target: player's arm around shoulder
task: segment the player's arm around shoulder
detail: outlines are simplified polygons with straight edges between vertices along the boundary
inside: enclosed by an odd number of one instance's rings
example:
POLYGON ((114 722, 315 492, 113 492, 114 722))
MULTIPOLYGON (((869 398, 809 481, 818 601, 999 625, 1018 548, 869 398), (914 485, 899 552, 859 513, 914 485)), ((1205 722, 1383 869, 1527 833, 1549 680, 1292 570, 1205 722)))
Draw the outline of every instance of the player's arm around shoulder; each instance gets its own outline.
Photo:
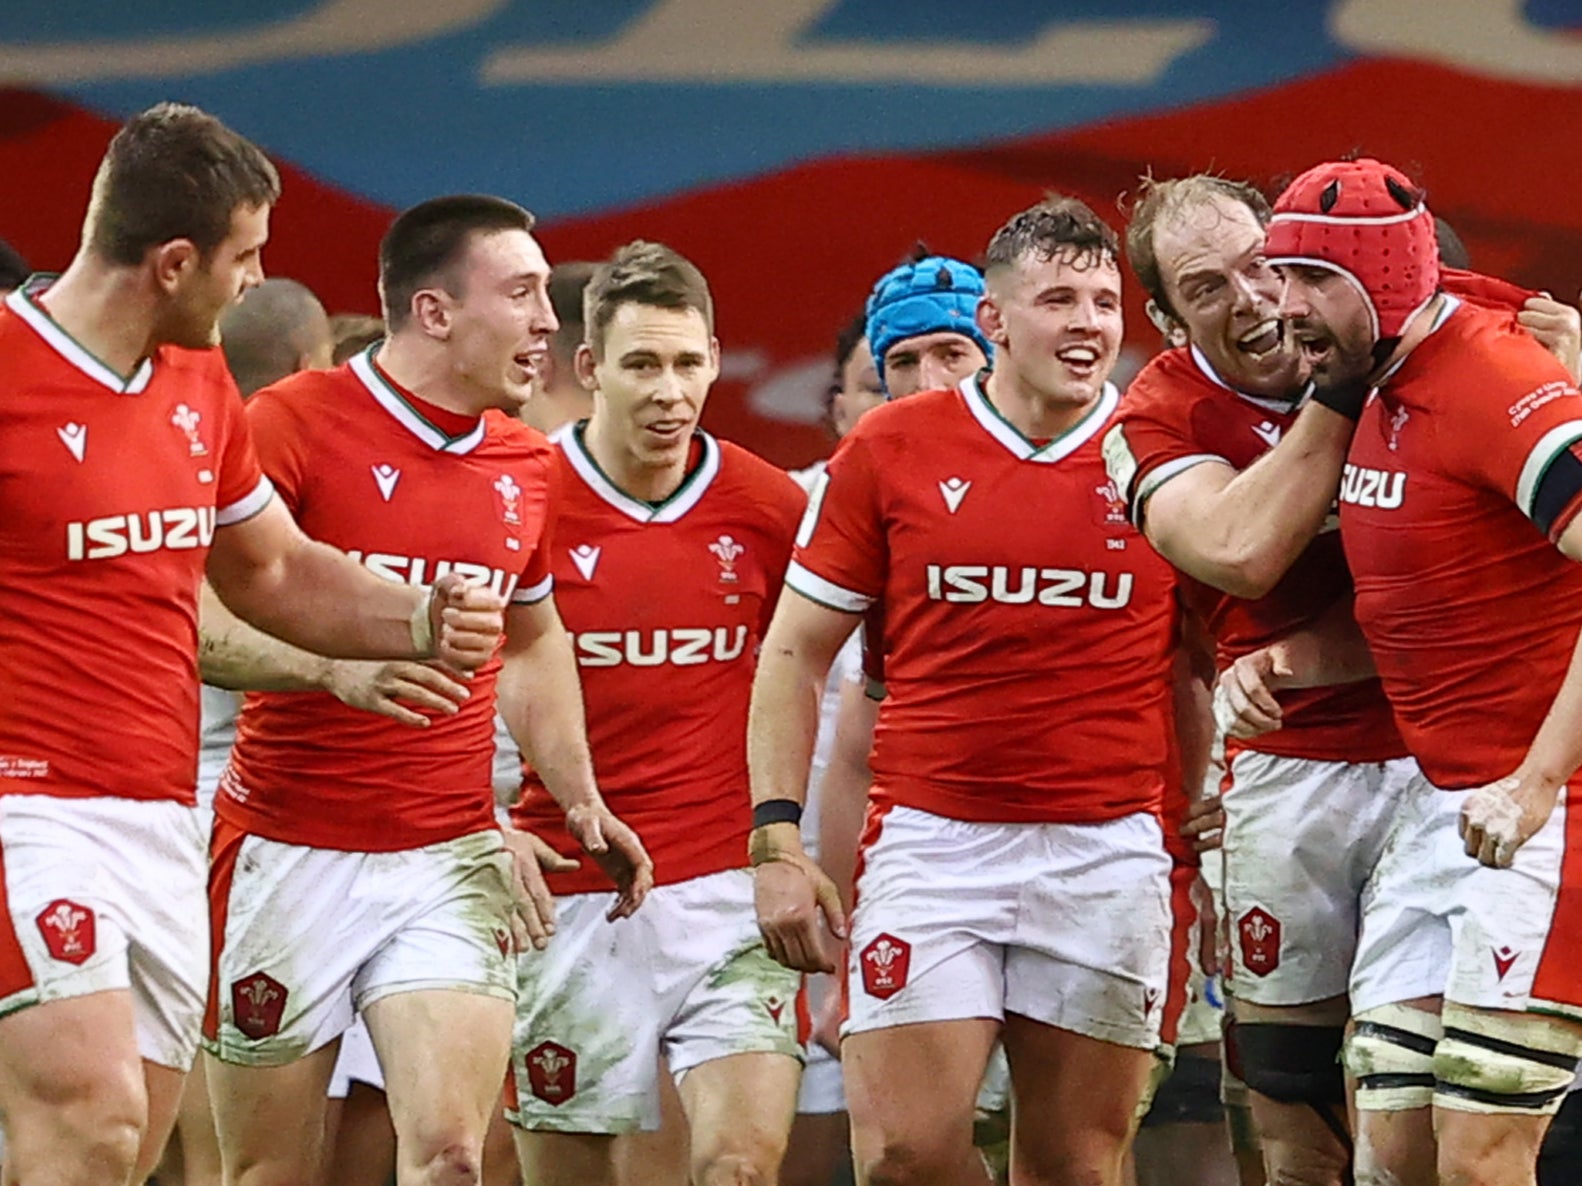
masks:
POLYGON ((616 884, 619 895, 608 916, 613 920, 633 914, 654 884, 653 863, 636 833, 610 811, 597 785, 587 739, 583 699, 571 640, 550 594, 528 604, 514 603, 507 613, 505 639, 498 685, 499 711, 523 753, 565 814, 568 831, 616 884))
POLYGON ((790 588, 780 599, 765 639, 754 679, 748 726, 748 760, 754 813, 748 853, 755 880, 755 904, 760 929, 771 957, 800 972, 835 972, 835 963, 821 930, 820 919, 836 940, 845 938, 845 919, 837 886, 804 852, 799 825, 806 794, 823 682, 839 648, 858 622, 858 615, 828 607, 790 588))

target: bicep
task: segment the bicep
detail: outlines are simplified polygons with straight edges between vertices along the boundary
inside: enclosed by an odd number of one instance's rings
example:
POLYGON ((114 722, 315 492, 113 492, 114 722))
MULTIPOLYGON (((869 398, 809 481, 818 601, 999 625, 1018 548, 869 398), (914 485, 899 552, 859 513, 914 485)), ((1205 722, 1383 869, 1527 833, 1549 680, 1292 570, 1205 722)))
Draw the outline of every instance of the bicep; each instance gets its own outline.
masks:
POLYGON ((1146 537, 1159 553, 1177 567, 1193 576, 1213 584, 1208 574, 1215 569, 1216 559, 1208 545, 1211 539, 1204 529, 1218 511, 1221 497, 1238 472, 1228 464, 1215 458, 1201 458, 1194 464, 1155 481, 1148 474, 1140 484, 1138 517, 1146 537))
POLYGON ((207 576, 222 600, 284 560, 307 540, 280 498, 272 498, 258 512, 240 521, 217 527, 207 560, 207 576))
POLYGON ((525 651, 547 635, 565 630, 551 594, 529 604, 513 603, 508 607, 505 617, 505 638, 502 657, 507 658, 525 651))
POLYGON ((860 622, 861 614, 837 610, 789 587, 781 595, 764 644, 765 656, 780 655, 801 657, 815 662, 821 671, 827 671, 841 645, 860 622))

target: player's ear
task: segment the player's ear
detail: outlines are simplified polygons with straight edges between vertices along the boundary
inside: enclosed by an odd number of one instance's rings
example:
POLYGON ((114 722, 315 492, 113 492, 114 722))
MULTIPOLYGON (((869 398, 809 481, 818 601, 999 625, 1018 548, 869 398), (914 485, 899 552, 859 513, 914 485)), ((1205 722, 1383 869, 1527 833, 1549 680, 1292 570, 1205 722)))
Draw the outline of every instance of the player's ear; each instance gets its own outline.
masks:
POLYGON ((440 340, 447 340, 451 331, 451 312, 448 294, 438 289, 422 289, 413 294, 411 309, 412 320, 425 334, 440 340))
POLYGON ((172 292, 185 276, 201 264, 201 255, 192 239, 177 238, 149 249, 154 276, 159 287, 167 293, 172 292))
POLYGON ((1002 346, 1006 344, 1003 314, 994 296, 987 291, 979 299, 975 312, 975 318, 977 325, 989 342, 997 346, 1002 346))
POLYGON ((1186 345, 1188 340, 1185 328, 1178 321, 1163 310, 1154 299, 1150 298, 1145 304, 1145 311, 1150 321, 1163 336, 1171 347, 1181 347, 1186 345))
POLYGON ((573 362, 574 369, 577 380, 584 389, 590 391, 596 390, 595 361, 590 345, 585 341, 578 345, 573 362))

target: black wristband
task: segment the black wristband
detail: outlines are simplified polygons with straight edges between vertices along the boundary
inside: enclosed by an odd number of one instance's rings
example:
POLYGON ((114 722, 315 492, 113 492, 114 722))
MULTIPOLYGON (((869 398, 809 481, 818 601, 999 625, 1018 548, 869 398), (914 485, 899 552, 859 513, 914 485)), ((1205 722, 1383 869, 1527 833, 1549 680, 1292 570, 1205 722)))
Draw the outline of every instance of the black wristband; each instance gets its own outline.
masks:
POLYGON ((1329 387, 1315 385, 1311 396, 1312 400, 1356 422, 1360 419, 1362 409, 1372 388, 1365 379, 1354 379, 1329 387))
POLYGON ((767 800, 754 805, 752 817, 752 825, 754 829, 778 823, 798 824, 803 814, 803 806, 793 800, 781 798, 767 800))

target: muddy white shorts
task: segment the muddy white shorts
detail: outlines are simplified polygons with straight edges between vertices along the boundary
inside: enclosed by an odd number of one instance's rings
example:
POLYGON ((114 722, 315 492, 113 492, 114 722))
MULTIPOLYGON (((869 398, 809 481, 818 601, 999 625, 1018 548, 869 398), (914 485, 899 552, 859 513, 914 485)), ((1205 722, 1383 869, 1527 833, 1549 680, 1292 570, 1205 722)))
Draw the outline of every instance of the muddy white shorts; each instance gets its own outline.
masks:
POLYGON ((1405 804, 1369 896, 1351 987, 1353 1012, 1419 997, 1441 995, 1458 1003, 1490 1009, 1547 1012, 1582 1020, 1582 861, 1582 812, 1568 810, 1569 791, 1563 789, 1549 821, 1516 853, 1510 869, 1487 869, 1465 854, 1457 827, 1466 792, 1442 791, 1425 784, 1405 804))
POLYGON ((217 945, 204 1024, 205 1047, 226 1063, 274 1067, 297 1060, 341 1034, 375 1000, 400 992, 437 989, 471 992, 515 1000, 515 976, 510 925, 512 866, 500 832, 491 829, 409 851, 358 853, 287 844, 240 832, 221 820, 216 823, 209 896, 217 945))
POLYGON ((515 1100, 506 1113, 513 1124, 530 1131, 612 1134, 659 1128, 658 1058, 662 1053, 675 1080, 705 1062, 740 1054, 773 1053, 801 1059, 797 999, 800 976, 771 960, 764 947, 755 920, 752 873, 738 868, 655 888, 635 916, 611 924, 605 918, 611 899, 607 891, 557 897, 557 931, 545 950, 519 956, 519 1001, 512 1060, 515 1100))
POLYGON ((1153 1049, 1159 1045, 1171 952, 1171 865, 1156 818, 1141 813, 1095 824, 1013 824, 958 821, 908 807, 874 808, 859 861, 848 970, 849 1013, 843 1035, 920 1022, 1016 1015, 1122 1046, 1153 1049))
POLYGON ((188 1070, 197 1050, 209 951, 205 882, 206 841, 196 808, 169 801, 6 795, 0 798, 0 855, 6 911, 0 922, 0 1016, 33 1005, 115 989, 131 990, 140 1054, 154 1064, 188 1070))
POLYGON ((1232 746, 1222 787, 1226 820, 1223 839, 1224 909, 1231 953, 1226 987, 1231 997, 1266 1006, 1291 1006, 1345 994, 1355 954, 1365 888, 1384 852, 1386 840, 1404 798, 1427 784, 1413 759, 1351 764, 1265 754, 1232 746))

